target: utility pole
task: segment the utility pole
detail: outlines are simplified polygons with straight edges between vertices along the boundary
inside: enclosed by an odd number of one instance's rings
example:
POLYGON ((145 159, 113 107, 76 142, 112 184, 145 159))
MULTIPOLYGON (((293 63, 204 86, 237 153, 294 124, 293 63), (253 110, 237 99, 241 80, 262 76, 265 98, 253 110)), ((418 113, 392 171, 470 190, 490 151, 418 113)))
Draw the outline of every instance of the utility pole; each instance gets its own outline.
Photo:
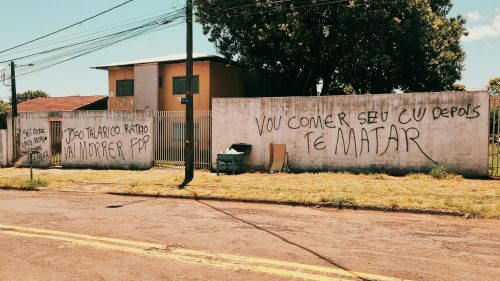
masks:
POLYGON ((11 61, 10 65, 11 69, 11 90, 12 96, 11 96, 12 118, 12 132, 13 154, 13 160, 17 158, 17 145, 16 136, 15 119, 16 119, 18 115, 17 108, 17 95, 16 91, 15 70, 15 65, 14 61, 11 61))
POLYGON ((186 5, 186 21, 187 25, 186 42, 186 120, 185 143, 185 151, 184 155, 185 159, 185 178, 183 184, 180 186, 186 186, 194 177, 194 139, 193 110, 193 95, 192 91, 193 87, 193 37, 192 29, 193 19, 193 4, 192 0, 187 0, 186 5))

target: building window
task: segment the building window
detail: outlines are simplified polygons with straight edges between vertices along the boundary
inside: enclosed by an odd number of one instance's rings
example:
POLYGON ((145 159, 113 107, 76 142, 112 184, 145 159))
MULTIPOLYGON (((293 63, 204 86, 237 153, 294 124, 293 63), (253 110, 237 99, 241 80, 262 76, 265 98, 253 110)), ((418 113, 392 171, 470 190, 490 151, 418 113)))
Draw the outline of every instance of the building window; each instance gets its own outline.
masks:
MULTIPOLYGON (((173 123, 173 140, 176 141, 184 141, 185 137, 185 127, 186 127, 185 123, 173 123)), ((194 141, 197 142, 199 141, 199 125, 198 123, 194 123, 194 141)))
MULTIPOLYGON (((185 94, 186 92, 186 76, 181 76, 179 77, 173 77, 173 94, 176 95, 185 94)), ((193 84, 193 94, 199 93, 199 76, 195 75, 192 82, 193 84)))
POLYGON ((134 96, 134 80, 117 80, 116 83, 116 96, 119 97, 130 96, 134 96))
POLYGON ((159 88, 162 88, 163 86, 163 77, 161 76, 159 76, 158 82, 159 80, 158 84, 159 82, 159 88))

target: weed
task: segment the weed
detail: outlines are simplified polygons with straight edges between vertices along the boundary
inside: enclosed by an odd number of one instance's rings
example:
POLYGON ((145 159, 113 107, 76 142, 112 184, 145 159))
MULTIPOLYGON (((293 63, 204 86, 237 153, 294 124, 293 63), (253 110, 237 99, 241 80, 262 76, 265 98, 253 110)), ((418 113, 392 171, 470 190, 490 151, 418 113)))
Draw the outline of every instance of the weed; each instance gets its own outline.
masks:
POLYGON ((390 207, 393 209, 395 209, 399 207, 399 205, 396 201, 392 200, 390 202, 390 207))
POLYGON ((374 179, 379 180, 385 180, 388 178, 383 174, 375 174, 373 177, 374 179))
POLYGON ((440 165, 435 165, 437 166, 432 167, 429 174, 434 178, 437 179, 445 179, 449 174, 449 173, 448 169, 444 166, 440 165))
POLYGON ((47 181, 40 178, 38 178, 31 180, 27 181, 22 184, 22 188, 29 190, 35 190, 41 187, 45 187, 49 184, 48 183, 47 181))
POLYGON ((354 206, 356 205, 356 201, 354 197, 348 196, 338 196, 340 197, 332 196, 321 196, 320 200, 321 202, 331 204, 339 208, 342 208, 346 206, 354 206))

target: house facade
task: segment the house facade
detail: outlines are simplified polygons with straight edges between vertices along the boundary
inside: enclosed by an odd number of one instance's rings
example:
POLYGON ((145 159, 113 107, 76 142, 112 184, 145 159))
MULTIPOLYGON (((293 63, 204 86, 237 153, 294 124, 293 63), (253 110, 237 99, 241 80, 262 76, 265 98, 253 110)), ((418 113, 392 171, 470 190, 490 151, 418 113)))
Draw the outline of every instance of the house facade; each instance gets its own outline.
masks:
MULTIPOLYGON (((109 93, 108 110, 149 110, 172 111, 182 111, 186 108, 181 103, 181 98, 185 97, 185 87, 186 55, 173 55, 98 66, 93 68, 108 71, 108 87, 109 93)), ((211 99, 215 97, 245 97, 245 86, 250 82, 248 71, 221 57, 199 54, 193 54, 193 82, 194 110, 211 110, 211 99)))

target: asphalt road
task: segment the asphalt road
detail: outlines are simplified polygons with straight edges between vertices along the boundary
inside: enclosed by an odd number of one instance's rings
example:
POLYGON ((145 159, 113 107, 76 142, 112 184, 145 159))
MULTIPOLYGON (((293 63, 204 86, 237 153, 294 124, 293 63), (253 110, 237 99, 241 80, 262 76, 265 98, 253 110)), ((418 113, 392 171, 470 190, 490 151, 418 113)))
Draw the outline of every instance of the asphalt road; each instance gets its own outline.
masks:
POLYGON ((498 220, 468 220, 453 217, 360 211, 336 210, 206 201, 124 197, 92 193, 62 193, 0 191, 0 280, 374 280, 387 281, 404 279, 413 280, 497 280, 500 275, 500 225, 498 220))

